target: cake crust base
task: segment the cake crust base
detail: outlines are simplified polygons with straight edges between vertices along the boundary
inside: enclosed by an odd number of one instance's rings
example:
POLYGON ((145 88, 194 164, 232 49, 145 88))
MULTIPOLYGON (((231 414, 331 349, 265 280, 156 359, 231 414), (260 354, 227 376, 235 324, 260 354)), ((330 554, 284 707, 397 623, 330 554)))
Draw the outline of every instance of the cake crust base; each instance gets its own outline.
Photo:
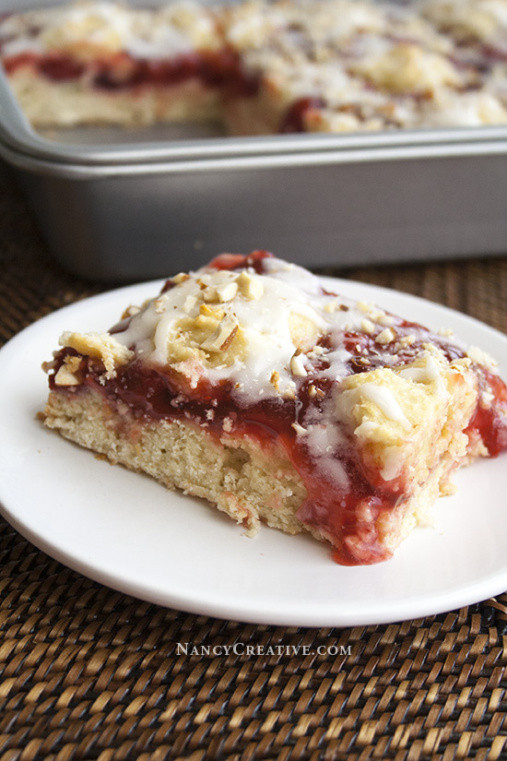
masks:
MULTIPOLYGON (((51 391, 42 418, 44 424, 71 441, 104 456, 113 464, 120 464, 133 471, 148 474, 169 489, 180 489, 186 494, 205 499, 245 528, 248 535, 254 535, 262 523, 289 534, 309 533, 321 542, 329 540, 325 534, 299 520, 298 513, 306 501, 307 493, 303 482, 282 445, 275 441, 269 447, 250 437, 238 437, 225 433, 218 438, 191 420, 161 420, 145 421, 134 418, 128 409, 123 414, 108 403, 100 393, 90 388, 80 388, 78 392, 66 391, 51 391)), ((438 496, 449 492, 449 475, 454 466, 453 458, 443 458, 439 465, 411 498, 397 504, 388 516, 384 514, 376 527, 385 551, 388 558, 414 527, 432 525, 432 508, 438 496)))
POLYGON ((121 464, 133 471, 146 473, 170 489, 179 488, 186 494, 206 499, 246 528, 249 533, 255 533, 261 522, 290 534, 297 534, 307 529, 296 517, 296 512, 307 496, 304 486, 281 446, 274 446, 265 451, 255 440, 243 437, 239 439, 225 434, 219 440, 194 423, 180 420, 144 422, 137 421, 129 414, 117 415, 96 391, 82 388, 77 394, 51 392, 43 416, 44 424, 71 441, 105 456, 113 464, 121 464))

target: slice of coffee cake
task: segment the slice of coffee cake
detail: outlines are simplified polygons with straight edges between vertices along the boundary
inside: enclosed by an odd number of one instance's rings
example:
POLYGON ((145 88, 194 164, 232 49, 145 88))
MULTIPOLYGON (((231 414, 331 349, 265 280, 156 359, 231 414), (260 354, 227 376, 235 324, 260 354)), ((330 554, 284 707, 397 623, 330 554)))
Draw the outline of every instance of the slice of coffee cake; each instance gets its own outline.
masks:
POLYGON ((160 294, 140 307, 129 307, 118 324, 104 334, 64 332, 60 349, 46 366, 51 389, 44 415, 45 424, 70 439, 132 469, 147 473, 166 485, 205 498, 253 532, 262 522, 291 534, 306 531, 332 544, 334 558, 342 564, 368 564, 386 559, 415 525, 427 523, 434 499, 450 490, 449 477, 455 469, 478 456, 494 456, 507 448, 507 391, 490 358, 478 349, 467 349, 413 322, 406 321, 368 303, 357 303, 328 291, 315 275, 259 250, 248 256, 223 254, 198 271, 169 278, 160 294))

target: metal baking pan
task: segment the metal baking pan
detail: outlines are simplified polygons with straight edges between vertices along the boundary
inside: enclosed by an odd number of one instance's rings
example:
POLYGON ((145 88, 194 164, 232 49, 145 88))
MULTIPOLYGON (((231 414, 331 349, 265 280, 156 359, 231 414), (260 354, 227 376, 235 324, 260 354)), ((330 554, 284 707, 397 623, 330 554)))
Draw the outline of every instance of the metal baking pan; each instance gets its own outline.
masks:
POLYGON ((233 139, 201 127, 165 126, 150 129, 84 128, 35 132, 22 114, 11 93, 5 75, 0 70, 0 155, 11 165, 28 196, 42 232, 56 259, 70 271, 86 278, 117 281, 150 278, 197 266, 222 251, 244 252, 265 247, 280 256, 309 266, 322 266, 421 260, 505 253, 507 249, 507 128, 495 127, 339 135, 286 135, 233 139))

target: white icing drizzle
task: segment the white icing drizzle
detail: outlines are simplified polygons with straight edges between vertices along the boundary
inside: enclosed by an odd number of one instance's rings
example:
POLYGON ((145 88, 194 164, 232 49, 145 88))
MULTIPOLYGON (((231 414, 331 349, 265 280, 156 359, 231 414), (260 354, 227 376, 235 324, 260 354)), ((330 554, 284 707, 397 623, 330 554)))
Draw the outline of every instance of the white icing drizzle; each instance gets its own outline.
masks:
POLYGON ((381 471, 382 478, 386 481, 390 481, 397 477, 400 473, 404 462, 400 456, 400 451, 398 447, 393 446, 384 448, 382 461, 384 462, 381 471))
POLYGON ((44 53, 44 47, 38 39, 34 38, 19 37, 15 37, 12 39, 8 39, 2 46, 2 55, 6 57, 13 57, 18 55, 31 53, 37 55, 44 53))
MULTIPOLYGON (((235 317, 245 336, 246 356, 238 358, 231 366, 202 366, 201 370, 213 384, 226 379, 233 383, 238 398, 243 403, 255 402, 260 398, 278 397, 294 388, 294 376, 291 366, 291 360, 297 348, 291 335, 291 316, 296 315, 305 319, 315 328, 315 336, 329 332, 331 328, 342 330, 346 324, 358 327, 364 314, 351 306, 345 311, 325 312, 325 306, 336 300, 336 296, 322 295, 320 280, 302 268, 274 259, 264 259, 266 274, 259 275, 252 268, 247 271, 252 281, 262 283, 262 295, 257 299, 247 299, 238 294, 231 301, 218 305, 227 314, 235 317), (274 372, 279 373, 276 387, 270 380, 274 372)), ((131 319, 128 330, 115 336, 122 344, 130 346, 147 360, 163 366, 167 362, 167 343, 175 339, 179 321, 185 318, 197 318, 202 301, 200 283, 209 283, 211 287, 223 286, 236 280, 239 272, 203 268, 147 305, 142 311, 131 319), (187 312, 189 299, 193 306, 187 312)), ((332 364, 326 372, 336 379, 347 375, 346 362, 351 355, 341 348, 327 355, 332 364)))
POLYGON ((371 401, 383 412, 386 417, 395 422, 398 422, 408 429, 410 429, 411 425, 395 398, 393 394, 388 388, 371 383, 365 383, 360 386, 361 393, 365 398, 371 401))
POLYGON ((345 494, 349 489, 350 485, 349 478, 343 464, 336 455, 341 450, 346 450, 347 440, 342 428, 337 423, 332 399, 327 399, 320 409, 310 408, 305 417, 304 442, 319 472, 322 476, 335 483, 345 494))
POLYGON ((173 27, 166 25, 160 25, 150 30, 150 32, 143 36, 139 35, 133 35, 125 42, 125 50, 135 58, 142 59, 161 59, 180 54, 186 53, 192 50, 192 44, 188 37, 177 30, 173 27))

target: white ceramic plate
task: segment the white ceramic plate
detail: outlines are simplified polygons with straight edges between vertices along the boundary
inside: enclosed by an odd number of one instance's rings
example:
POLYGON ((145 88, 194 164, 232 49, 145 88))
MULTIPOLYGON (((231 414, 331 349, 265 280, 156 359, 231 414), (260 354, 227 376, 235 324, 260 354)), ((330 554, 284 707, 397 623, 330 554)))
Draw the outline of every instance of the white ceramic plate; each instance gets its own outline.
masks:
MULTIPOLYGON (((103 330, 115 322, 125 307, 155 294, 160 283, 149 283, 116 290, 66 307, 35 323, 12 340, 0 353, 0 508, 6 519, 39 548, 77 571, 114 588, 152 602, 197 613, 253 622, 308 626, 346 626, 389 622, 438 613, 488 598, 507 589, 507 523, 505 519, 506 457, 478 462, 457 474, 458 494, 438 501, 435 528, 415 530, 389 562, 367 567, 342 567, 331 561, 328 549, 310 538, 288 536, 265 527, 255 539, 246 538, 239 527, 202 501, 170 492, 150 479, 109 464, 43 428, 35 414, 43 407, 48 388, 40 364, 51 357, 62 330, 103 330)), ((423 300, 388 290, 352 282, 328 280, 335 290, 353 298, 370 300, 407 318, 434 327, 450 327, 466 342, 479 346, 497 357, 507 378, 507 338, 475 320, 423 300)))

